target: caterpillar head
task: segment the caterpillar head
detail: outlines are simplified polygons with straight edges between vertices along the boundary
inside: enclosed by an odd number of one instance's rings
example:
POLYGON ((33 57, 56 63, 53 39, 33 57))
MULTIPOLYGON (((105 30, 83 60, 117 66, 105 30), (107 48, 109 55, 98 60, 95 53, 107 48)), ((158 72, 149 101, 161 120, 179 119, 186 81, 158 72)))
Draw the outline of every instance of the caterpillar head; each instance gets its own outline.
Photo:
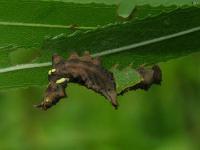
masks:
POLYGON ((60 79, 55 82, 50 82, 46 90, 44 95, 43 100, 41 103, 41 104, 35 106, 38 108, 42 108, 40 109, 46 110, 54 105, 59 102, 60 99, 65 97, 67 96, 65 90, 65 89, 67 85, 67 80, 63 78, 60 79))

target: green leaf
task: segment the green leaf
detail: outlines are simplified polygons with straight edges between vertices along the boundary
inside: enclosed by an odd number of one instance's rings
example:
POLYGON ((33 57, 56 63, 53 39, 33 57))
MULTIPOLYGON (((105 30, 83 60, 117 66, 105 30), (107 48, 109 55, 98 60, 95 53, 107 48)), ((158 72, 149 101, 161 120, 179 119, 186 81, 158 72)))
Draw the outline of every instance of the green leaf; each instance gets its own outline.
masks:
POLYGON ((0 1, 0 59, 0 66, 3 67, 11 66, 15 63, 18 56, 12 54, 13 51, 17 50, 19 55, 27 55, 26 61, 21 59, 21 63, 26 63, 30 62, 39 55, 40 51, 35 57, 26 54, 30 52, 29 49, 27 53, 24 48, 35 47, 30 49, 39 49, 44 40, 57 35, 70 34, 74 32, 73 26, 77 26, 76 28, 79 30, 86 30, 95 28, 98 26, 105 25, 111 22, 115 22, 118 18, 116 14, 116 6, 110 6, 102 4, 79 4, 51 1, 15 0, 10 1, 0 1), (19 48, 23 49, 25 50, 19 50, 19 48), (13 60, 15 61, 13 64, 13 60))
POLYGON ((113 53, 110 51, 112 54, 108 55, 107 56, 108 52, 101 57, 104 64, 107 68, 111 67, 115 64, 120 64, 121 67, 125 67, 131 63, 132 63, 135 68, 142 64, 151 64, 156 63, 178 57, 195 52, 199 51, 200 47, 199 38, 199 31, 194 32, 189 34, 181 35, 177 37, 162 41, 157 41, 148 45, 143 44, 133 49, 131 48, 125 48, 134 44, 148 41, 154 39, 165 38, 169 36, 183 31, 192 29, 200 26, 200 8, 192 7, 194 8, 190 8, 180 9, 170 13, 165 13, 159 16, 142 20, 116 24, 111 25, 91 31, 78 33, 72 36, 64 36, 57 39, 49 39, 43 47, 45 49, 42 51, 46 58, 43 57, 37 61, 45 61, 50 60, 51 55, 56 52, 64 56, 68 54, 73 51, 79 52, 80 55, 84 51, 89 50, 93 54, 98 53, 102 53, 103 50, 107 51, 111 49, 120 48, 127 50, 122 52, 118 51, 113 53))
MULTIPOLYGON (((13 0, 11 1, 0 1, 0 47, 10 45, 28 47, 36 47, 40 46, 44 38, 48 38, 63 33, 70 34, 74 31, 72 27, 75 26, 79 29, 84 30, 92 29, 107 24, 116 22, 121 20, 117 14, 118 2, 113 0, 109 1, 93 1, 95 0, 88 1, 84 1, 84 3, 92 2, 105 3, 105 4, 85 4, 67 3, 67 1, 56 1, 48 0, 44 1, 38 0, 13 0), (114 4, 116 5, 104 5, 106 4, 114 4)), ((154 16, 158 15, 164 11, 171 11, 177 8, 176 6, 170 7, 161 7, 161 6, 153 8, 148 6, 138 6, 134 12, 133 19, 139 19, 144 18, 148 16, 154 16)), ((127 10, 126 6, 124 9, 119 6, 119 10, 125 11, 127 10)), ((81 1, 70 1, 73 2, 83 2, 81 1)), ((128 9, 128 13, 130 12, 128 9)))
MULTIPOLYGON (((100 56, 104 66, 109 69, 115 64, 119 64, 119 68, 123 68, 130 64, 135 68, 143 64, 147 65, 165 61, 200 51, 200 8, 193 7, 191 8, 180 9, 170 13, 165 13, 159 16, 142 20, 128 22, 115 24, 110 25, 90 31, 84 32, 79 32, 70 36, 68 35, 59 36, 48 40, 44 43, 43 48, 40 52, 41 57, 35 60, 35 63, 49 62, 51 59, 52 54, 57 53, 65 57, 69 56, 72 51, 76 51, 80 54, 87 50, 95 56, 100 56)), ((12 68, 4 68, 0 69, 0 89, 5 89, 11 87, 21 87, 33 85, 43 85, 47 84, 47 73, 50 68, 50 63, 46 63, 44 64, 33 64, 29 65, 15 66, 12 68)), ((130 78, 121 82, 119 78, 123 78, 123 74, 115 73, 119 79, 117 79, 118 89, 122 90, 125 87, 131 83, 136 83, 139 79, 135 78, 138 76, 133 76, 133 80, 129 81, 130 78), (122 83, 129 83, 125 85, 122 83)), ((132 73, 134 75, 134 68, 132 73)))
MULTIPOLYGON (((7 67, 13 65, 12 60, 16 60, 16 55, 12 55, 11 52, 17 50, 19 54, 23 55, 27 55, 26 61, 22 60, 21 63, 30 62, 36 58, 26 54, 29 53, 24 50, 20 52, 17 48, 24 48, 35 47, 35 49, 40 48, 45 38, 47 42, 51 37, 58 38, 64 34, 68 35, 74 32, 73 25, 77 25, 78 30, 84 30, 93 29, 97 27, 118 21, 121 19, 116 15, 117 6, 113 5, 95 4, 82 4, 68 3, 52 1, 13 0, 14 1, 0 1, 0 33, 1 31, 0 40, 0 56, 1 58, 0 63, 1 67, 7 67)), ((146 17, 147 12, 153 15, 157 15, 158 10, 171 10, 171 7, 167 8, 162 7, 154 8, 147 6, 137 7, 134 17, 140 19, 146 17)), ((37 52, 38 54, 33 56, 41 55, 37 52)))
MULTIPOLYGON (((70 3, 49 0, 45 1, 35 0, 37 1, 29 0, 13 0, 11 1, 0 1, 0 33, 1 31, 0 40, 0 47, 10 45, 26 47, 36 47, 40 46, 44 38, 48 38, 62 33, 69 34, 74 33, 73 27, 75 25, 77 29, 84 30, 93 29, 99 26, 105 25, 111 23, 117 22, 121 20, 117 14, 118 5, 93 4, 82 4, 70 3)), ((164 11, 168 11, 176 9, 178 7, 161 7, 161 6, 154 8, 146 6, 139 6, 134 13, 134 19, 139 18, 144 18, 148 16, 157 15, 164 11)), ((113 4, 117 3, 114 1, 109 1, 113 4)))
POLYGON ((105 25, 111 22, 115 22, 117 17, 116 14, 116 6, 110 6, 102 4, 79 4, 51 1, 15 0, 10 1, 0 1, 0 47, 10 45, 10 44, 28 47, 35 46, 40 46, 45 36, 47 38, 53 36, 63 33, 69 34, 73 32, 73 29, 70 28, 74 25, 81 29, 92 29, 99 25, 105 25))

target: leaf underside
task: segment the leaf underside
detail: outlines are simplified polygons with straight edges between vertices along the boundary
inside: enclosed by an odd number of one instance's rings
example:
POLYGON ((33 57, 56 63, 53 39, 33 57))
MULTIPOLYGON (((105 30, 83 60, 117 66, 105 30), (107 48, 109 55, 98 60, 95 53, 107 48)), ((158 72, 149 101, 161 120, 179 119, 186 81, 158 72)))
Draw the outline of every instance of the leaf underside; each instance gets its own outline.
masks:
MULTIPOLYGON (((4 40, 9 41, 13 41, 14 44, 19 45, 26 45, 26 50, 34 49, 36 48, 39 53, 32 63, 50 62, 52 54, 57 53, 65 57, 65 58, 69 56, 71 52, 75 51, 81 55, 84 51, 90 51, 91 54, 95 54, 103 51, 137 43, 148 40, 169 35, 196 27, 200 26, 200 9, 196 7, 181 8, 177 9, 174 7, 166 8, 166 12, 159 15, 162 11, 159 9, 153 9, 149 6, 139 7, 135 14, 139 19, 132 18, 131 20, 121 24, 116 15, 116 6, 109 6, 107 13, 108 19, 104 20, 106 17, 97 24, 95 19, 92 23, 84 24, 84 21, 77 24, 81 25, 90 26, 105 25, 112 22, 119 21, 119 23, 97 28, 91 31, 81 31, 69 36, 72 31, 61 29, 57 32, 55 29, 51 32, 49 28, 48 32, 50 33, 56 32, 47 39, 42 42, 42 38, 46 33, 40 36, 33 36, 37 40, 35 45, 29 41, 23 41, 25 35, 21 35, 15 39, 9 39, 13 34, 12 32, 6 40, 6 32, 4 40), (142 13, 143 8, 145 8, 150 12, 154 12, 151 17, 147 18, 147 13, 142 13), (66 33, 56 37, 57 38, 51 36, 60 33, 66 33), (33 48, 28 48, 27 46, 35 47, 33 48), (38 46, 42 43, 42 47, 38 46), (21 36, 22 37, 22 41, 20 41, 21 36)), ((156 43, 117 53, 110 55, 102 56, 101 60, 104 66, 109 69, 113 67, 114 65, 119 64, 116 75, 120 79, 125 80, 117 84, 119 91, 124 89, 125 87, 133 85, 137 83, 141 80, 138 76, 134 76, 135 69, 122 69, 132 63, 132 68, 136 68, 142 64, 149 65, 165 61, 196 52, 200 51, 200 31, 198 31, 193 33, 156 43), (133 74, 133 79, 127 78, 128 79, 123 78, 124 74, 120 72, 133 74)), ((42 68, 35 68, 3 73, 0 74, 0 89, 24 87, 36 85, 47 85, 47 73, 50 67, 44 67, 42 68)), ((5 59, 0 60, 1 68, 8 67, 18 62, 16 61, 10 61, 15 51, 20 49, 11 46, 11 47, 0 48, 0 57, 5 59)), ((68 24, 73 22, 72 20, 66 21, 59 20, 58 13, 60 11, 56 11, 57 13, 50 14, 49 18, 45 20, 43 15, 44 22, 40 22, 41 18, 39 16, 35 19, 34 23, 68 24), (52 16, 55 18, 55 22, 51 20, 52 16)), ((79 8, 86 9, 89 11, 83 10, 89 13, 96 11, 96 6, 93 11, 89 4, 88 7, 79 8)), ((12 27, 0 26, 0 30, 8 30, 12 27)), ((98 10, 104 13, 98 18, 103 18, 105 14, 102 8, 98 10)), ((23 20, 23 18, 16 20, 13 21, 19 22, 23 20)), ((11 44, 2 40, 0 43, 5 44, 3 43, 11 44)), ((4 16, 3 21, 9 19, 4 16)), ((48 30, 41 28, 37 28, 40 30, 48 30)), ((25 34, 27 30, 22 29, 25 34)), ((105 5, 100 5, 100 7, 105 7, 105 5)), ((49 10, 54 9, 54 5, 49 10)), ((19 27, 14 27, 13 32, 14 30, 19 27)), ((41 31, 35 31, 36 34, 41 31)), ((88 15, 86 13, 82 15, 88 15)))
MULTIPOLYGON (((55 52, 56 52, 64 56, 68 55, 70 52, 75 51, 81 53, 88 49, 92 54, 98 53, 102 51, 129 45, 140 42, 149 40, 179 32, 196 27, 200 26, 200 8, 192 8, 180 9, 170 13, 166 13, 154 18, 150 18, 140 21, 132 22, 128 22, 124 24, 119 24, 113 25, 87 32, 83 32, 70 37, 66 36, 61 37, 57 39, 50 40, 45 43, 43 47, 44 48, 43 53, 50 56, 55 52)), ((199 40, 200 35, 200 31, 198 31, 193 33, 182 36, 164 41, 137 48, 132 50, 129 50, 110 55, 103 56, 101 57, 102 61, 107 68, 111 67, 115 64, 120 64, 121 67, 125 67, 132 63, 135 68, 142 64, 151 64, 160 62, 192 53, 200 50, 200 44, 199 40)))

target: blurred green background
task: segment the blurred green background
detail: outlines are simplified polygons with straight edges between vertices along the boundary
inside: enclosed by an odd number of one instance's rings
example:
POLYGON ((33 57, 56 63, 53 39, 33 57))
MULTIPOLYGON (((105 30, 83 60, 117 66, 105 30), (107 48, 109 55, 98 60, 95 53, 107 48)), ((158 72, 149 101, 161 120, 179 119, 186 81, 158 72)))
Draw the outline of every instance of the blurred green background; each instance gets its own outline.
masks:
POLYGON ((44 149, 52 150, 56 149, 90 150, 181 150, 200 150, 200 53, 167 62, 160 63, 163 73, 163 81, 161 86, 154 86, 147 92, 141 90, 129 92, 124 96, 118 98, 120 105, 119 110, 114 110, 110 104, 101 96, 86 88, 75 85, 70 85, 67 90, 69 98, 63 100, 54 107, 47 111, 42 111, 31 107, 40 102, 45 87, 32 87, 25 89, 10 90, 1 92, 0 95, 0 150, 18 149, 21 150, 44 149))

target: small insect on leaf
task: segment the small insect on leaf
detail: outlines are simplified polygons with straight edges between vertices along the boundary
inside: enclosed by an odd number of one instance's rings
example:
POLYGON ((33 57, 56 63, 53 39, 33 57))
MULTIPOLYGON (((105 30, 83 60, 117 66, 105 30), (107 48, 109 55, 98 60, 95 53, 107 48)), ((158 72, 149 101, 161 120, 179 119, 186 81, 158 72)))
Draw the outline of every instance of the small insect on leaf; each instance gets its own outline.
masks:
POLYGON ((97 58, 92 58, 88 52, 85 52, 84 56, 80 57, 75 53, 72 53, 68 59, 64 60, 61 56, 57 55, 53 55, 52 60, 52 65, 53 69, 52 69, 48 72, 48 76, 49 84, 45 92, 43 102, 40 104, 35 106, 44 110, 46 110, 57 103, 62 98, 66 97, 65 88, 66 88, 68 83, 72 82, 73 83, 77 83, 95 91, 96 92, 102 95, 109 100, 114 107, 115 109, 118 106, 116 88, 115 81, 112 73, 101 66, 101 61, 97 58))

